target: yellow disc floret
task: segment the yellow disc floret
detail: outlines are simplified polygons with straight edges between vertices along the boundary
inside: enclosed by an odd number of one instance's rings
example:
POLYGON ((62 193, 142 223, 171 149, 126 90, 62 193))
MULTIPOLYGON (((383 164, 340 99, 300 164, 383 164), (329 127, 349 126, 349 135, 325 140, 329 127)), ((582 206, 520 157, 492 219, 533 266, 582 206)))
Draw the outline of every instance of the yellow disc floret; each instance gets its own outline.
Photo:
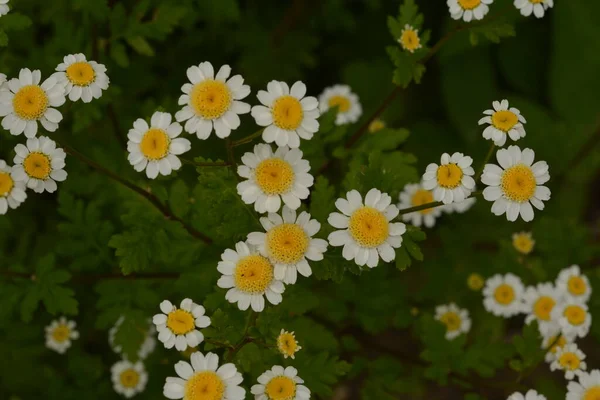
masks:
POLYGON ((296 392, 296 384, 294 380, 286 376, 276 376, 270 380, 267 384, 265 388, 265 392, 270 400, 289 400, 294 399, 296 392))
POLYGON ((240 291, 251 294, 260 294, 264 293, 271 283, 273 279, 274 274, 272 265, 267 258, 257 254, 253 254, 245 257, 238 261, 234 274, 235 287, 240 291))
POLYGON ((373 248, 383 244, 389 236, 389 222, 382 212, 372 207, 364 206, 355 211, 350 218, 348 224, 348 230, 353 239, 362 247, 373 248))
POLYGON ((531 237, 531 235, 526 233, 519 233, 514 235, 513 236, 513 247, 520 253, 525 255, 530 253, 533 249, 535 242, 531 237))
POLYGON ((8 196, 14 186, 14 182, 10 175, 10 174, 0 171, 0 197, 4 197, 8 196))
POLYGON ((185 400, 222 400, 225 392, 225 385, 222 379, 215 373, 211 371, 206 371, 197 373, 188 380, 185 387, 185 400))
POLYGON ((61 343, 69 339, 71 331, 69 327, 65 324, 59 324, 52 332, 52 336, 53 340, 59 343, 61 343))
POLYGON ((27 155, 23 162, 24 172, 30 177, 37 179, 43 180, 47 179, 51 172, 51 162, 49 158, 46 154, 39 152, 32 152, 27 155))
POLYGON ((493 114, 491 118, 493 126, 498 129, 504 132, 510 131, 518 122, 518 118, 516 114, 510 111, 505 110, 503 111, 498 111, 493 114))
POLYGON ((457 164, 453 163, 443 165, 439 166, 437 172, 437 181, 440 186, 447 189, 453 189, 459 186, 461 182, 463 175, 463 171, 457 164))
POLYGON ((414 29, 410 28, 411 29, 404 29, 399 40, 403 48, 408 51, 413 52, 420 47, 420 41, 419 37, 417 33, 414 29))
POLYGON ((92 66, 87 62, 76 62, 67 67, 66 72, 67 79, 75 86, 87 86, 94 82, 96 77, 95 72, 92 66))
POLYGON ((578 369, 581 362, 579 358, 576 353, 570 352, 564 352, 559 358, 559 364, 566 370, 574 370, 578 369))
POLYGON ((513 287, 507 284, 501 284, 495 289, 494 296, 495 300, 500 304, 507 305, 513 302, 515 298, 515 293, 513 287))
POLYGON ((230 108, 232 101, 232 94, 225 82, 214 80, 206 80, 195 85, 190 94, 190 106, 197 115, 205 119, 211 120, 219 118, 230 108))
POLYGON ((587 389, 582 400, 600 400, 600 385, 596 385, 587 389))
POLYGON ((458 0, 458 2, 463 9, 466 10, 472 10, 474 9, 481 4, 481 0, 458 0))
POLYGON ((455 312, 449 311, 444 314, 440 317, 440 321, 445 325, 448 331, 452 332, 460 329, 462 321, 459 315, 455 312))
MULTIPOLYGON (((579 276, 571 276, 568 281, 568 286, 567 284, 568 290, 569 292, 574 295, 581 295, 585 294, 587 290, 587 286, 585 281, 579 276)), ((0 193, 1 195, 1 190, 0 193)))
POLYGON ((184 335, 195 329, 195 321, 193 315, 189 312, 180 308, 169 313, 167 317, 167 326, 174 334, 179 335, 184 335))
POLYGON ((304 114, 302 106, 299 100, 292 96, 288 95, 277 98, 272 107, 273 123, 278 127, 285 130, 296 130, 302 123, 304 114))
POLYGON ((155 161, 167 157, 170 143, 170 138, 164 130, 155 128, 150 128, 144 135, 140 143, 140 151, 147 159, 155 161))
POLYGON ((530 167, 522 164, 518 164, 505 170, 501 178, 501 189, 505 197, 512 201, 521 203, 529 200, 535 194, 536 186, 536 179, 530 167))
POLYGON ((48 108, 49 100, 44 90, 39 85, 27 85, 18 90, 13 97, 13 106, 15 113, 20 119, 27 120, 36 120, 42 117, 48 108))
POLYGON ((329 107, 332 108, 337 106, 339 112, 346 112, 350 109, 351 105, 350 101, 347 97, 338 95, 335 95, 330 98, 328 102, 329 107))
POLYGON ((548 350, 552 353, 556 353, 558 349, 562 348, 563 347, 567 344, 567 341, 565 337, 561 335, 558 339, 554 336, 550 337, 547 341, 548 344, 546 345, 547 347, 551 345, 553 345, 548 350))
POLYGON ((286 223, 281 225, 276 226, 267 232, 266 237, 266 248, 270 258, 277 263, 288 264, 295 264, 301 260, 308 249, 309 243, 309 238, 302 227, 296 224, 290 223, 286 223))
POLYGON ((385 128, 386 126, 385 122, 383 120, 379 119, 375 119, 369 124, 368 131, 371 133, 375 133, 385 128))
POLYGON ((581 306, 577 305, 568 305, 564 310, 563 314, 571 325, 580 325, 584 323, 586 319, 587 313, 581 306))
POLYGON ((547 321, 551 321, 551 312, 554 307, 556 303, 552 297, 546 296, 540 296, 534 304, 533 307, 533 312, 539 320, 547 321))
POLYGON ((286 357, 284 358, 290 357, 294 358, 294 354, 301 349, 296 340, 294 334, 286 331, 283 331, 277 339, 277 344, 279 351, 286 357))
MULTIPOLYGON (((424 189, 419 189, 412 195, 411 202, 412 206, 420 206, 424 204, 430 203, 434 201, 433 194, 432 192, 424 189)), ((435 209, 431 208, 417 211, 424 215, 431 213, 435 209)))
POLYGON ((476 273, 471 273, 473 274, 470 274, 467 280, 467 284, 470 289, 476 291, 478 291, 482 289, 485 283, 485 282, 482 276, 476 273))
POLYGON ((134 388, 138 385, 140 378, 140 374, 136 371, 135 370, 130 368, 131 369, 127 369, 120 373, 119 379, 122 386, 126 388, 134 388))
POLYGON ((285 160, 278 158, 272 158, 261 161, 257 166, 255 170, 255 179, 257 184, 263 192, 270 195, 283 194, 290 190, 295 180, 295 174, 291 165, 285 160))

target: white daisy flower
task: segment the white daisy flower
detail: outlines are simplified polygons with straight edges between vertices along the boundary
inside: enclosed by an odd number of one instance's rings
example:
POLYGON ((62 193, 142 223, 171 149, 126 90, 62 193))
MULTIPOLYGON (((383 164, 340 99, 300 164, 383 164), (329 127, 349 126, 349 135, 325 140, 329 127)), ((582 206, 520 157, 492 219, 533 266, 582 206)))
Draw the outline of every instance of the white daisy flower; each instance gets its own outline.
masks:
POLYGON ((553 0, 514 0, 514 5, 520 12, 524 16, 529 16, 533 13, 537 18, 542 18, 544 15, 546 10, 553 7, 553 0))
POLYGON ((9 130, 12 135, 17 135, 24 133, 27 138, 32 138, 38 133, 38 120, 47 131, 54 132, 58 128, 58 124, 63 118, 61 113, 53 107, 61 106, 65 102, 64 87, 52 76, 48 78, 40 85, 41 75, 39 70, 32 71, 26 68, 20 71, 19 78, 14 78, 7 82, 8 90, 0 91, 0 116, 4 117, 1 124, 4 129, 9 130))
POLYGON ((473 162, 472 158, 457 152, 451 155, 445 152, 441 157, 441 162, 439 166, 434 163, 428 165, 424 174, 422 184, 424 189, 428 190, 432 190, 435 201, 441 201, 445 204, 449 204, 455 202, 461 202, 470 196, 475 187, 475 182, 473 178, 475 171, 471 166, 473 162))
POLYGON ((122 360, 115 363, 111 368, 111 378, 113 383, 113 387, 116 392, 127 398, 131 398, 137 394, 143 392, 148 380, 148 375, 144 367, 143 363, 139 361, 135 363, 126 360, 122 360))
POLYGON ((319 115, 319 103, 315 97, 306 96, 306 85, 300 81, 295 82, 290 88, 285 82, 271 81, 267 86, 267 91, 259 90, 257 96, 262 105, 253 106, 251 112, 258 125, 266 127, 263 132, 262 137, 266 143, 275 143, 279 146, 288 146, 292 148, 299 148, 301 139, 310 140, 320 127, 317 119, 319 115))
POLYGON ((258 384, 252 386, 251 391, 255 400, 306 400, 310 399, 311 391, 305 386, 301 384, 305 382, 297 375, 296 368, 289 366, 285 368, 277 365, 271 368, 258 377, 258 384))
POLYGON ((510 273, 503 275, 497 274, 493 276, 486 281, 486 285, 483 290, 484 300, 484 305, 487 311, 497 316, 510 317, 519 314, 522 310, 522 300, 524 292, 524 287, 520 278, 510 273))
POLYGON ((600 370, 596 369, 589 372, 580 372, 578 375, 578 382, 569 382, 567 389, 566 400, 596 400, 600 398, 600 370))
POLYGON ((312 237, 319 231, 321 226, 319 222, 311 217, 307 212, 302 212, 298 217, 295 211, 284 205, 282 215, 270 212, 267 217, 261 217, 260 221, 266 232, 253 232, 248 235, 248 243, 257 246, 262 255, 268 257, 274 267, 274 275, 276 280, 281 280, 286 284, 295 284, 298 272, 307 278, 313 273, 307 260, 318 261, 323 259, 323 254, 327 249, 327 241, 312 237))
POLYGON ((500 166, 493 164, 486 164, 481 178, 482 182, 489 186, 483 191, 483 195, 486 200, 494 202, 491 209, 492 213, 498 216, 506 213, 507 219, 514 222, 520 216, 526 222, 533 220, 534 216, 532 205, 540 210, 544 209, 543 201, 549 200, 551 192, 547 187, 542 185, 550 179, 547 162, 543 161, 534 162, 534 150, 528 149, 521 150, 518 146, 509 146, 508 149, 501 149, 497 151, 496 156, 500 166))
POLYGON ((9 11, 10 10, 8 4, 9 0, 0 0, 0 16, 6 15, 9 11))
POLYGON ((79 53, 65 56, 62 63, 57 66, 56 71, 53 75, 57 80, 61 84, 65 87, 65 96, 68 96, 71 101, 76 101, 80 99, 85 103, 88 103, 95 99, 101 98, 103 90, 107 90, 109 85, 109 79, 106 73, 107 70, 105 66, 94 61, 87 61, 84 54, 79 53))
POLYGON ((544 395, 538 394, 538 392, 534 390, 528 390, 525 395, 522 394, 518 392, 516 392, 511 395, 506 399, 508 400, 546 400, 546 398, 544 395))
POLYGON ((456 20, 462 19, 466 22, 469 22, 474 19, 477 20, 481 20, 489 11, 489 7, 487 7, 493 3, 493 0, 447 0, 447 4, 452 18, 456 20))
POLYGON ((180 351, 184 351, 188 347, 196 347, 204 340, 204 336, 197 328, 207 328, 211 323, 210 317, 205 315, 205 308, 195 303, 189 298, 185 298, 180 302, 180 309, 173 305, 170 301, 166 300, 160 303, 160 309, 162 313, 154 315, 153 322, 156 326, 159 340, 164 343, 164 347, 168 349, 174 347, 180 351))
POLYGON ((185 106, 174 116, 178 122, 187 121, 185 125, 185 131, 189 133, 195 133, 199 139, 207 139, 214 128, 217 137, 222 138, 228 137, 232 131, 240 127, 240 119, 238 115, 250 112, 250 105, 240 101, 249 95, 251 87, 243 84, 244 80, 240 74, 230 77, 231 69, 228 65, 222 65, 215 77, 213 65, 209 62, 203 62, 196 66, 187 68, 187 76, 191 83, 184 84, 181 89, 184 94, 180 96, 178 104, 185 106))
POLYGON ((535 240, 533 240, 531 232, 521 232, 512 234, 512 243, 514 248, 521 254, 526 255, 532 252, 535 245, 535 240))
POLYGON ((526 136, 525 129, 523 125, 527 122, 518 109, 513 107, 509 108, 509 102, 505 99, 500 102, 495 100, 493 103, 493 109, 488 109, 483 112, 486 116, 480 119, 478 125, 489 124, 483 132, 483 137, 488 140, 493 140, 496 146, 503 146, 506 142, 507 136, 516 141, 526 136))
POLYGON ((415 50, 422 48, 418 32, 419 31, 407 23, 402 30, 400 38, 397 40, 400 44, 403 49, 413 54, 415 50))
POLYGON ((303 152, 298 149, 290 149, 286 147, 279 147, 274 153, 268 144, 257 144, 252 152, 245 153, 241 159, 243 165, 238 166, 237 172, 241 177, 246 179, 237 185, 238 193, 246 204, 254 204, 254 209, 260 213, 274 213, 280 209, 282 200, 290 209, 295 210, 300 207, 301 201, 309 196, 308 188, 312 186, 314 182, 313 176, 309 174, 311 164, 306 160, 302 159, 303 152))
POLYGON ((75 330, 76 326, 75 321, 68 321, 65 317, 61 317, 57 320, 53 320, 45 329, 46 343, 46 347, 55 351, 61 354, 65 353, 67 349, 71 347, 72 341, 79 338, 79 332, 75 330))
POLYGON ((523 312, 527 314, 525 321, 528 324, 537 319, 540 333, 545 336, 551 333, 556 329, 556 321, 552 320, 551 315, 553 308, 562 302, 562 293, 549 283, 540 283, 535 287, 527 287, 523 296, 523 312))
POLYGON ((326 88, 319 97, 319 105, 321 113, 324 113, 331 108, 337 106, 338 108, 335 124, 338 125, 342 125, 356 122, 362 114, 362 107, 356 94, 352 92, 350 87, 346 85, 338 85, 340 84, 326 88))
POLYGON ((573 265, 568 268, 561 270, 556 281, 557 288, 561 291, 570 299, 581 302, 586 303, 590 298, 592 291, 588 278, 582 274, 578 265, 573 265))
POLYGON ((184 361, 180 361, 174 365, 178 377, 167 377, 163 390, 163 395, 169 399, 177 399, 194 400, 198 399, 225 400, 244 400, 246 392, 240 385, 243 381, 243 377, 237 370, 235 365, 231 363, 224 364, 219 367, 219 356, 210 352, 204 355, 200 352, 191 353, 190 363, 184 361))
POLYGON ((182 166, 181 162, 177 156, 183 154, 191 149, 191 142, 187 139, 177 137, 182 133, 182 128, 180 124, 172 121, 170 113, 156 112, 152 115, 150 127, 144 119, 137 119, 134 123, 128 134, 128 142, 127 147, 129 154, 128 159, 130 163, 136 171, 140 172, 145 169, 147 177, 154 180, 159 174, 166 176, 170 174, 174 170, 178 170, 182 166))
POLYGON ((52 140, 44 136, 38 138, 33 138, 27 139, 26 146, 22 144, 17 144, 14 150, 16 154, 13 160, 15 165, 12 167, 11 178, 16 182, 24 182, 27 187, 38 193, 46 191, 51 193, 57 190, 57 183, 66 180, 68 173, 64 170, 66 154, 63 149, 56 147, 56 143, 52 140))
POLYGON ((25 190, 25 181, 16 181, 11 177, 12 167, 8 166, 5 161, 0 159, 0 215, 5 215, 9 208, 15 209, 26 200, 27 196, 25 190))
MULTIPOLYGON (((424 189, 422 184, 406 184, 399 196, 400 203, 399 201, 398 207, 400 210, 418 206, 425 204, 434 202, 433 192, 424 189)), ((442 207, 434 207, 401 215, 404 222, 408 222, 415 226, 419 227, 424 225, 429 228, 433 227, 437 218, 442 214, 442 207)))
POLYGON ((586 362, 582 361, 587 357, 585 355, 578 347, 575 343, 565 344, 564 348, 557 349, 555 360, 551 363, 550 368, 552 371, 557 370, 563 370, 565 373, 565 379, 572 380, 577 375, 587 368, 586 362))
POLYGON ((470 197, 460 202, 455 202, 448 204, 442 205, 444 206, 439 207, 442 211, 448 214, 451 214, 455 212, 461 214, 466 212, 471 209, 476 202, 478 200, 474 197, 470 197))
MULTIPOLYGON (((144 360, 147 356, 153 352, 156 346, 156 339, 153 337, 156 333, 156 329, 149 318, 144 340, 141 344, 138 350, 137 355, 140 360, 144 360)), ((115 336, 124 320, 122 315, 116 322, 114 326, 109 330, 109 344, 111 348, 115 353, 120 354, 122 351, 122 347, 115 344, 115 336)))
POLYGON ((555 329, 550 333, 544 336, 542 342, 541 349, 547 349, 548 351, 545 355, 545 360, 547 363, 551 363, 556 359, 556 355, 559 350, 565 347, 568 343, 573 343, 574 339, 573 337, 567 337, 560 332, 560 328, 558 324, 556 324, 555 329))
POLYGON ((354 190, 348 191, 345 198, 336 199, 335 206, 341 213, 334 212, 329 215, 328 220, 329 224, 335 228, 342 229, 333 232, 328 236, 329 243, 333 246, 343 246, 342 256, 347 260, 354 259, 358 266, 366 265, 371 268, 378 265, 380 256, 384 262, 392 262, 395 258, 394 248, 399 248, 402 243, 402 236, 406 231, 406 225, 400 222, 394 223, 390 222, 399 215, 399 209, 391 203, 391 196, 376 189, 371 189, 366 195, 364 200, 358 191, 354 190))
POLYGON ((263 311, 265 304, 264 295, 271 304, 276 305, 282 302, 282 294, 285 289, 283 282, 275 278, 273 265, 268 258, 260 254, 257 248, 244 242, 237 242, 234 250, 226 249, 222 255, 217 267, 218 271, 223 274, 217 282, 218 287, 229 289, 225 297, 231 303, 237 303, 239 310, 246 310, 250 307, 257 312, 263 311))
POLYGON ((282 329, 277 339, 277 347, 280 352, 286 359, 289 357, 293 359, 295 358, 295 353, 303 348, 299 345, 295 337, 294 332, 289 332, 282 329))
POLYGON ((446 333, 445 337, 447 340, 451 340, 457 337, 462 333, 469 333, 471 326, 471 321, 469 317, 469 313, 467 309, 461 309, 451 302, 450 304, 437 306, 435 310, 435 319, 443 323, 446 328, 446 333))
POLYGON ((568 300, 554 307, 551 315, 553 320, 557 321, 563 334, 567 337, 585 337, 589 332, 592 320, 591 314, 589 313, 587 305, 573 300, 568 300))

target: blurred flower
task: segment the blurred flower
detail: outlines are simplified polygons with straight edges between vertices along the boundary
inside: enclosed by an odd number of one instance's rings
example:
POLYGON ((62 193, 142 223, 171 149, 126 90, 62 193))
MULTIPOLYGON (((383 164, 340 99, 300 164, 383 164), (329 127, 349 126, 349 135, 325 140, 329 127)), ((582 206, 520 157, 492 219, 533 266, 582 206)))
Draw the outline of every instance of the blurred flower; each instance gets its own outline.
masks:
POLYGON ((578 382, 569 382, 567 389, 566 400, 595 400, 600 398, 600 370, 596 369, 588 373, 586 372, 580 372, 578 375, 578 382))
MULTIPOLYGON (((152 323, 152 320, 149 319, 144 340, 141 344, 138 350, 137 354, 138 358, 142 360, 146 358, 147 356, 153 352, 156 346, 156 340, 154 336, 156 334, 156 330, 152 323)), ((115 337, 118 331, 124 320, 122 315, 116 322, 114 326, 109 330, 109 344, 112 350, 118 354, 121 354, 122 350, 122 347, 115 344, 115 337)))
POLYGON ((484 299, 484 305, 487 311, 497 316, 510 317, 519 314, 522 308, 521 303, 524 291, 524 287, 520 278, 510 273, 503 275, 496 274, 486 281, 486 285, 483 291, 484 299))
POLYGON ((588 278, 583 274, 582 274, 578 265, 573 265, 568 268, 561 270, 556 281, 557 288, 563 292, 569 299, 585 303, 588 301, 591 295, 592 291, 588 278))
POLYGON ((113 383, 113 387, 116 392, 127 398, 131 398, 137 394, 143 392, 148 380, 148 375, 144 367, 143 363, 139 361, 135 363, 126 360, 122 360, 114 364, 111 368, 111 378, 113 383))
POLYGON ((446 328, 446 334, 445 336, 447 340, 451 340, 463 333, 468 333, 471 327, 471 321, 469 317, 469 313, 467 309, 460 309, 453 303, 437 306, 435 310, 435 319, 443 323, 446 328))
POLYGON ((531 253, 533 249, 536 241, 532 239, 532 234, 529 232, 520 232, 512 234, 512 243, 514 248, 520 253, 524 255, 531 253))
POLYGON ((564 303, 557 305, 552 312, 552 319, 558 322, 563 335, 567 337, 585 337, 589 332, 592 320, 591 314, 589 313, 587 305, 573 300, 569 300, 564 303))
POLYGON ((562 293, 549 283, 540 283, 533 287, 527 287, 523 297, 523 312, 527 314, 525 321, 528 324, 535 320, 537 320, 540 333, 544 336, 556 330, 557 321, 552 319, 551 314, 553 309, 562 302, 562 293))
POLYGON ((6 15, 9 11, 9 8, 8 4, 9 0, 0 0, 0 16, 6 15))
POLYGON ((12 167, 8 166, 4 160, 0 160, 0 215, 5 215, 9 208, 15 209, 26 200, 27 196, 25 190, 25 181, 16 181, 11 177, 12 167))
POLYGON ((556 329, 551 333, 544 336, 541 347, 543 349, 549 349, 545 356, 545 362, 552 363, 556 359, 556 355, 559 349, 563 348, 566 344, 572 343, 574 338, 570 338, 566 337, 560 332, 560 328, 557 323, 556 329))
POLYGON ((45 329, 46 343, 46 347, 55 351, 61 354, 65 353, 67 349, 71 347, 72 341, 79 338, 79 332, 75 330, 76 326, 75 321, 68 321, 65 317, 61 317, 57 320, 53 320, 45 329))
POLYGON ((477 20, 481 20, 488 13, 489 9, 488 5, 492 4, 494 0, 447 0, 447 4, 452 18, 457 20, 462 18, 465 22, 469 22, 474 19, 477 20))
POLYGON ((565 344, 564 348, 557 349, 556 356, 550 367, 551 371, 558 370, 563 370, 565 373, 565 379, 571 380, 582 371, 586 369, 587 366, 584 360, 586 356, 578 347, 575 343, 565 344))
POLYGON ((529 16, 533 13, 537 18, 542 18, 544 15, 546 10, 553 7, 553 0, 514 0, 514 5, 520 12, 524 16, 529 16))
MULTIPOLYGON (((434 202, 433 192, 424 189, 422 184, 406 184, 399 196, 400 203, 397 205, 400 210, 423 205, 434 202)), ((429 228, 433 227, 437 218, 441 215, 442 211, 440 206, 407 213, 402 215, 402 220, 418 227, 424 225, 429 228)))
POLYGON ((534 390, 530 390, 524 395, 518 392, 516 392, 511 395, 506 399, 508 400, 546 400, 546 397, 542 395, 537 393, 538 392, 534 390))
POLYGON ((484 278, 479 274, 475 273, 471 273, 467 279, 467 284, 470 289, 474 291, 478 291, 482 289, 485 283, 484 278))
POLYGON ((378 118, 372 121, 369 125, 368 130, 371 133, 375 133, 385 128, 386 128, 386 123, 382 120, 378 118))
POLYGON ((339 84, 326 88, 319 97, 319 104, 321 113, 324 113, 330 109, 337 106, 338 108, 335 124, 338 125, 342 125, 356 122, 362 114, 362 108, 357 95, 351 91, 350 87, 346 85, 341 85, 339 84))

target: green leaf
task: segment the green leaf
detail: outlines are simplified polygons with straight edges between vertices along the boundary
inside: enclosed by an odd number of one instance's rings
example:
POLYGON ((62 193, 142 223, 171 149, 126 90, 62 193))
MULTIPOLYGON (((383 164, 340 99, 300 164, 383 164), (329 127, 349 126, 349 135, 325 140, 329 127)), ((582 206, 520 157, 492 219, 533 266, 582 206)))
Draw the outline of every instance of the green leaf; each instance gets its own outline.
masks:
POLYGON ((147 335, 149 326, 147 317, 141 311, 126 310, 123 315, 123 318, 114 335, 114 346, 120 348, 123 355, 129 360, 133 362, 138 359, 138 353, 147 335))
POLYGON ((151 46, 146 39, 140 36, 132 37, 126 39, 127 43, 139 54, 147 56, 154 56, 155 54, 154 50, 151 46))
POLYGON ((115 41, 111 43, 110 50, 110 56, 119 66, 124 68, 129 66, 129 58, 125 46, 119 41, 115 41))
POLYGON ((169 194, 169 204, 170 208, 176 216, 181 218, 185 216, 188 212, 191 206, 190 201, 189 188, 183 180, 179 179, 172 184, 169 194))
POLYGON ((311 192, 310 203, 310 212, 311 216, 321 223, 321 236, 325 237, 327 232, 328 224, 325 224, 330 213, 334 211, 335 207, 335 190, 333 186, 329 185, 328 179, 320 175, 316 180, 311 192))
POLYGON ((478 45, 480 37, 482 36, 489 41, 493 43, 499 43, 502 38, 511 37, 516 35, 513 24, 501 19, 495 19, 480 25, 469 28, 469 37, 470 43, 474 46, 478 45))
POLYGON ((10 31, 17 31, 25 29, 31 26, 32 22, 30 18, 17 12, 12 12, 12 11, 7 14, 1 17, 0 24, 3 30, 10 31))

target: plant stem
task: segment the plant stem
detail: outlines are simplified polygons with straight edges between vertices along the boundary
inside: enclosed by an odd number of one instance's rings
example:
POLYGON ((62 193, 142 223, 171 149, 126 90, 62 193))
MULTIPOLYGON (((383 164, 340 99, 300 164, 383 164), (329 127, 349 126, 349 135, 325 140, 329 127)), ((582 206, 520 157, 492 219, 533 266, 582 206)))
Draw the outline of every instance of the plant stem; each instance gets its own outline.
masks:
POLYGON ((198 162, 179 157, 181 158, 180 159, 183 163, 196 166, 199 167, 211 167, 226 166, 231 165, 227 162, 221 161, 223 162, 198 162))
POLYGON ((480 178, 487 163, 491 157, 494 151, 495 147, 495 145, 493 141, 491 145, 491 146, 479 170, 476 175, 475 180, 475 182, 479 181, 480 178))
POLYGON ((432 202, 408 208, 402 209, 399 210, 399 215, 407 214, 412 212, 424 210, 437 207, 442 205, 444 204, 440 201, 436 201, 438 202, 432 202))
POLYGON ((244 144, 249 143, 261 135, 264 130, 265 129, 261 129, 250 135, 233 142, 231 147, 235 147, 244 144))
POLYGON ((258 315, 259 314, 250 309, 246 324, 242 338, 238 342, 234 347, 230 349, 230 350, 225 358, 228 362, 232 360, 235 355, 247 344, 252 342, 255 340, 247 335, 251 327, 255 326, 258 315))

